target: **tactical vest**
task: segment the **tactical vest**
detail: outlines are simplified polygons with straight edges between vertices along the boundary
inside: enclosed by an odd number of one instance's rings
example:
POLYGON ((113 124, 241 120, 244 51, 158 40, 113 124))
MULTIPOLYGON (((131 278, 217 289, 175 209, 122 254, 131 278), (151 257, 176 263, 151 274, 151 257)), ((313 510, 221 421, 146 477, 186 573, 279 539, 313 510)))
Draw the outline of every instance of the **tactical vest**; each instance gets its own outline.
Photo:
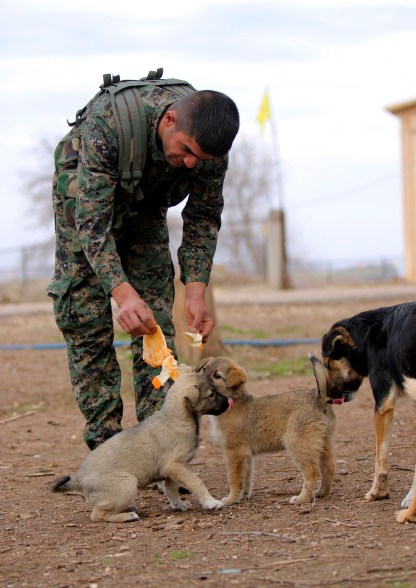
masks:
POLYGON ((147 144, 147 128, 144 107, 141 96, 141 91, 145 88, 151 86, 159 86, 166 87, 180 99, 197 91, 192 85, 185 81, 172 78, 162 80, 163 68, 159 68, 155 71, 149 71, 148 75, 138 80, 121 80, 119 75, 104 74, 101 89, 88 104, 76 113, 76 119, 72 126, 81 124, 84 119, 87 108, 96 98, 104 93, 109 93, 119 138, 119 153, 118 168, 121 187, 129 193, 133 193, 141 179, 146 160, 147 144))

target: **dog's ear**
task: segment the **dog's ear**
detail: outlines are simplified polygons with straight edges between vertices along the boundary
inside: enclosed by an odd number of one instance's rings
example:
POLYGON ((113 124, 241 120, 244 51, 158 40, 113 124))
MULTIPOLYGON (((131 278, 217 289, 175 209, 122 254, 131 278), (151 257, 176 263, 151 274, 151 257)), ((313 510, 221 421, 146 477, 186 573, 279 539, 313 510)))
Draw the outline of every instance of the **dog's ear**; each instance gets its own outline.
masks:
POLYGON ((311 354, 307 354, 312 364, 314 374, 320 395, 324 398, 326 397, 327 382, 326 371, 324 366, 320 359, 315 356, 311 354))
POLYGON ((184 395, 184 399, 187 404, 192 411, 196 408, 195 407, 199 400, 200 395, 200 391, 198 387, 199 386, 193 385, 195 386, 188 386, 184 395))
POLYGON ((179 371, 180 375, 181 375, 192 372, 193 370, 193 368, 187 364, 183 363, 180 363, 179 366, 179 371))
POLYGON ((227 373, 226 384, 228 388, 233 388, 238 386, 247 381, 247 375, 244 369, 239 366, 235 365, 230 365, 227 373))
POLYGON ((198 364, 195 369, 195 370, 197 373, 201 371, 203 371, 204 367, 208 364, 207 363, 213 359, 212 357, 206 357, 208 358, 203 358, 198 364))
POLYGON ((348 355, 348 353, 354 346, 354 342, 349 332, 343 327, 336 327, 323 336, 322 343, 322 354, 335 360, 348 355))

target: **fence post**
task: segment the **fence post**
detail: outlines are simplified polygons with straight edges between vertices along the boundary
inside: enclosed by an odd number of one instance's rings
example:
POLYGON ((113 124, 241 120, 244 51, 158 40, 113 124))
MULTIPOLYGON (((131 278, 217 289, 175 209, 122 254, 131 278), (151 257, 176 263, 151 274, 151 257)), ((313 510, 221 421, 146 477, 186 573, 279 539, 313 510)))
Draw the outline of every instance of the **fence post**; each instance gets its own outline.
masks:
POLYGON ((30 255, 29 252, 29 248, 25 247, 22 247, 21 252, 21 279, 23 283, 24 284, 28 282, 29 278, 29 259, 30 255))
POLYGON ((285 231, 285 215, 282 209, 270 211, 268 220, 265 223, 266 251, 265 262, 266 268, 266 279, 269 284, 279 289, 287 289, 290 287, 287 269, 286 240, 285 231))

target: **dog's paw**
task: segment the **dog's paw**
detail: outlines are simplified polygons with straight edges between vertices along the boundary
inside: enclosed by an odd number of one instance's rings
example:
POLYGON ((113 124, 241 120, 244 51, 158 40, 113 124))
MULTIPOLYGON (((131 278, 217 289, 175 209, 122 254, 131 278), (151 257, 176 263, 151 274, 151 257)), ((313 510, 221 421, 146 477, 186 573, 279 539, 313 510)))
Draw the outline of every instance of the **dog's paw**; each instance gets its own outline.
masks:
POLYGON ((224 505, 222 501, 214 499, 212 496, 211 498, 206 501, 202 504, 203 507, 210 510, 223 508, 224 505))
POLYGON ((224 506, 230 506, 239 502, 239 500, 232 497, 233 496, 227 495, 229 496, 223 497, 221 501, 224 506))
POLYGON ((128 518, 126 518, 124 522, 132 522, 136 521, 140 519, 140 517, 138 513, 134 511, 129 511, 131 512, 125 513, 129 515, 128 518))
POLYGON ((134 506, 132 506, 127 509, 126 508, 126 512, 130 512, 135 513, 139 516, 139 512, 137 508, 134 506))
POLYGON ((409 491, 409 492, 403 500, 402 499, 401 505, 400 505, 402 509, 408 508, 410 505, 412 498, 413 495, 412 491, 409 491))
POLYGON ((150 490, 156 490, 161 494, 165 494, 165 482, 163 481, 159 481, 161 482, 157 482, 149 484, 147 487, 150 490))
POLYGON ((176 497, 174 498, 168 497, 169 504, 172 510, 186 511, 192 508, 192 504, 188 501, 182 500, 181 499, 176 497))
POLYGON ((180 500, 171 508, 182 511, 186 511, 192 508, 192 506, 191 502, 183 500, 180 500))
POLYGON ((108 522, 112 522, 127 523, 139 521, 140 517, 137 512, 133 510, 123 512, 116 514, 112 514, 105 516, 100 520, 104 520, 108 522))
POLYGON ((396 522, 403 524, 403 523, 410 522, 415 523, 416 521, 416 515, 413 513, 409 513, 409 511, 407 510, 400 510, 395 513, 395 516, 396 522))
POLYGON ((314 496, 310 497, 302 497, 301 495, 297 495, 290 498, 290 504, 297 505, 304 505, 313 504, 314 500, 314 496))
POLYGON ((406 517, 404 513, 404 511, 397 511, 395 514, 396 523, 397 522, 402 524, 406 522, 406 517))
POLYGON ((376 476, 374 482, 369 492, 366 494, 365 499, 369 501, 372 500, 380 500, 385 499, 389 497, 389 492, 388 475, 385 473, 381 473, 376 476))
POLYGON ((387 499, 389 496, 389 492, 388 490, 384 492, 374 491, 372 488, 365 496, 365 500, 369 501, 387 499))

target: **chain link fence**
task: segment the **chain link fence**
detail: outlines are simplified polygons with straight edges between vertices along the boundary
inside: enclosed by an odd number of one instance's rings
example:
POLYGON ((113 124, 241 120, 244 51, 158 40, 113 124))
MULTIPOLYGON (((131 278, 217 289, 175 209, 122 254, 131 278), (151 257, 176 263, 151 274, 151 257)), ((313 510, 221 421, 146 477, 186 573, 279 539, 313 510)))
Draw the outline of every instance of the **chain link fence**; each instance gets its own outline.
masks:
POLYGON ((0 249, 0 283, 11 281, 27 282, 34 279, 45 277, 51 277, 53 268, 54 242, 52 239, 44 242, 23 246, 0 249))
MULTIPOLYGON (((340 261, 332 260, 322 260, 313 262, 289 258, 287 268, 291 288, 316 287, 333 284, 351 284, 392 281, 401 278, 403 274, 403 260, 398 258, 360 259, 348 259, 340 261)), ((10 283, 17 283, 21 285, 23 291, 24 285, 36 280, 47 281, 52 277, 54 260, 54 239, 45 242, 19 247, 0 249, 0 286, 10 283)), ((216 254, 216 266, 223 266, 230 273, 248 275, 247 271, 237 266, 230 257, 228 248, 220 242, 216 254)), ((253 270, 250 274, 262 278, 262 269, 253 270)), ((178 240, 172 239, 173 255, 176 255, 178 240)))

